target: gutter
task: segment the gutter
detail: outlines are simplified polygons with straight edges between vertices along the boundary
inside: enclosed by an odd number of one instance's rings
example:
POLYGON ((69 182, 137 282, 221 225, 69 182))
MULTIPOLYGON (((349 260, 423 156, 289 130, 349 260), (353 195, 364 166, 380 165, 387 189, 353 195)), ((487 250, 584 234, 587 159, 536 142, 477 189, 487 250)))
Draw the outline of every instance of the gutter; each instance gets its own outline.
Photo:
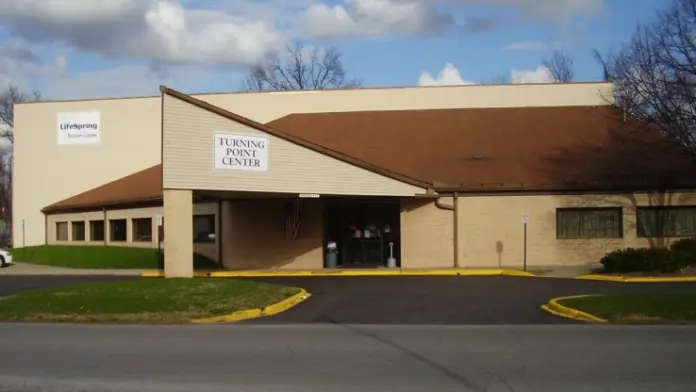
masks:
POLYGON ((441 199, 439 197, 435 202, 436 207, 440 209, 451 211, 453 212, 453 268, 460 268, 459 261, 459 219, 458 196, 458 192, 454 192, 452 195, 453 199, 453 204, 451 205, 443 204, 441 199))

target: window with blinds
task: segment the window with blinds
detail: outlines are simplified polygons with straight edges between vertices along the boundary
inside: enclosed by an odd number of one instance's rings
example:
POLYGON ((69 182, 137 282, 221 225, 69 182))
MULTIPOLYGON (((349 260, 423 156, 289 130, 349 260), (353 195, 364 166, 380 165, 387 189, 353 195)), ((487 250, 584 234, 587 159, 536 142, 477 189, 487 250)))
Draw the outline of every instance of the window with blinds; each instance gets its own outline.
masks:
POLYGON ((622 208, 611 208, 561 208, 557 209, 557 239, 563 239, 607 238, 622 238, 622 208))

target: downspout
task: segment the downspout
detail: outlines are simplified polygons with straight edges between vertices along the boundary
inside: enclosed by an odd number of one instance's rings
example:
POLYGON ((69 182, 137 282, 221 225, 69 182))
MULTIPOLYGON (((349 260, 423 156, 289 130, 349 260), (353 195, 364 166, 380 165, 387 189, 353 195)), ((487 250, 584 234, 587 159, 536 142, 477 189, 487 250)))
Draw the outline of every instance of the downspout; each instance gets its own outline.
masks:
POLYGON ((223 245, 222 240, 223 236, 222 230, 223 226, 222 205, 222 199, 218 199, 217 218, 217 225, 218 225, 217 229, 216 238, 218 250, 218 261, 219 269, 223 270, 223 245))
POLYGON ((440 198, 435 201, 436 207, 444 210, 453 211, 453 268, 459 268, 459 225, 458 200, 458 193, 454 191, 453 196, 453 204, 451 205, 443 204, 440 198))
MULTIPOLYGON (((45 225, 44 235, 45 237, 44 244, 47 245, 48 245, 48 216, 44 211, 45 225)), ((14 248, 14 243, 13 246, 14 248)))

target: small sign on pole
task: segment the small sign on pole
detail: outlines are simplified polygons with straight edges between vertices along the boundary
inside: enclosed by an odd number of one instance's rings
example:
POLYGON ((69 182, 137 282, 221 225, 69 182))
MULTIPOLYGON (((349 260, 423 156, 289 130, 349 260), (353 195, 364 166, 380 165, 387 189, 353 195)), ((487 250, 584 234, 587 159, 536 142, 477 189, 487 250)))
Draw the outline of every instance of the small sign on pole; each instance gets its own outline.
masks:
POLYGON ((525 211, 527 210, 521 212, 523 213, 521 215, 522 219, 522 223, 525 224, 529 223, 529 211, 525 211))
POLYGON ((157 215, 156 218, 157 225, 158 227, 163 225, 163 216, 161 215, 157 215))
POLYGON ((523 270, 526 271, 527 269, 527 226, 529 222, 529 211, 525 210, 523 210, 521 216, 522 216, 523 230, 523 270))

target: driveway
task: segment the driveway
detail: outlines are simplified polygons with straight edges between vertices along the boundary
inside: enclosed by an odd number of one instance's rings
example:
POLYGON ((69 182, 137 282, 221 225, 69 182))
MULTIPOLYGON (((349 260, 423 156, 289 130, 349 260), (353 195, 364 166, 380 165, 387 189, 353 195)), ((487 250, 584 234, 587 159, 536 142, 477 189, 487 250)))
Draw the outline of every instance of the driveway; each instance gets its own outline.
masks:
POLYGON ((696 283, 624 283, 562 279, 496 276, 478 277, 298 277, 256 278, 254 280, 306 288, 313 295, 310 299, 287 311, 274 316, 246 322, 258 324, 306 323, 435 325, 548 324, 575 323, 569 320, 554 316, 539 308, 552 297, 580 294, 598 294, 607 293, 696 291, 696 283))

